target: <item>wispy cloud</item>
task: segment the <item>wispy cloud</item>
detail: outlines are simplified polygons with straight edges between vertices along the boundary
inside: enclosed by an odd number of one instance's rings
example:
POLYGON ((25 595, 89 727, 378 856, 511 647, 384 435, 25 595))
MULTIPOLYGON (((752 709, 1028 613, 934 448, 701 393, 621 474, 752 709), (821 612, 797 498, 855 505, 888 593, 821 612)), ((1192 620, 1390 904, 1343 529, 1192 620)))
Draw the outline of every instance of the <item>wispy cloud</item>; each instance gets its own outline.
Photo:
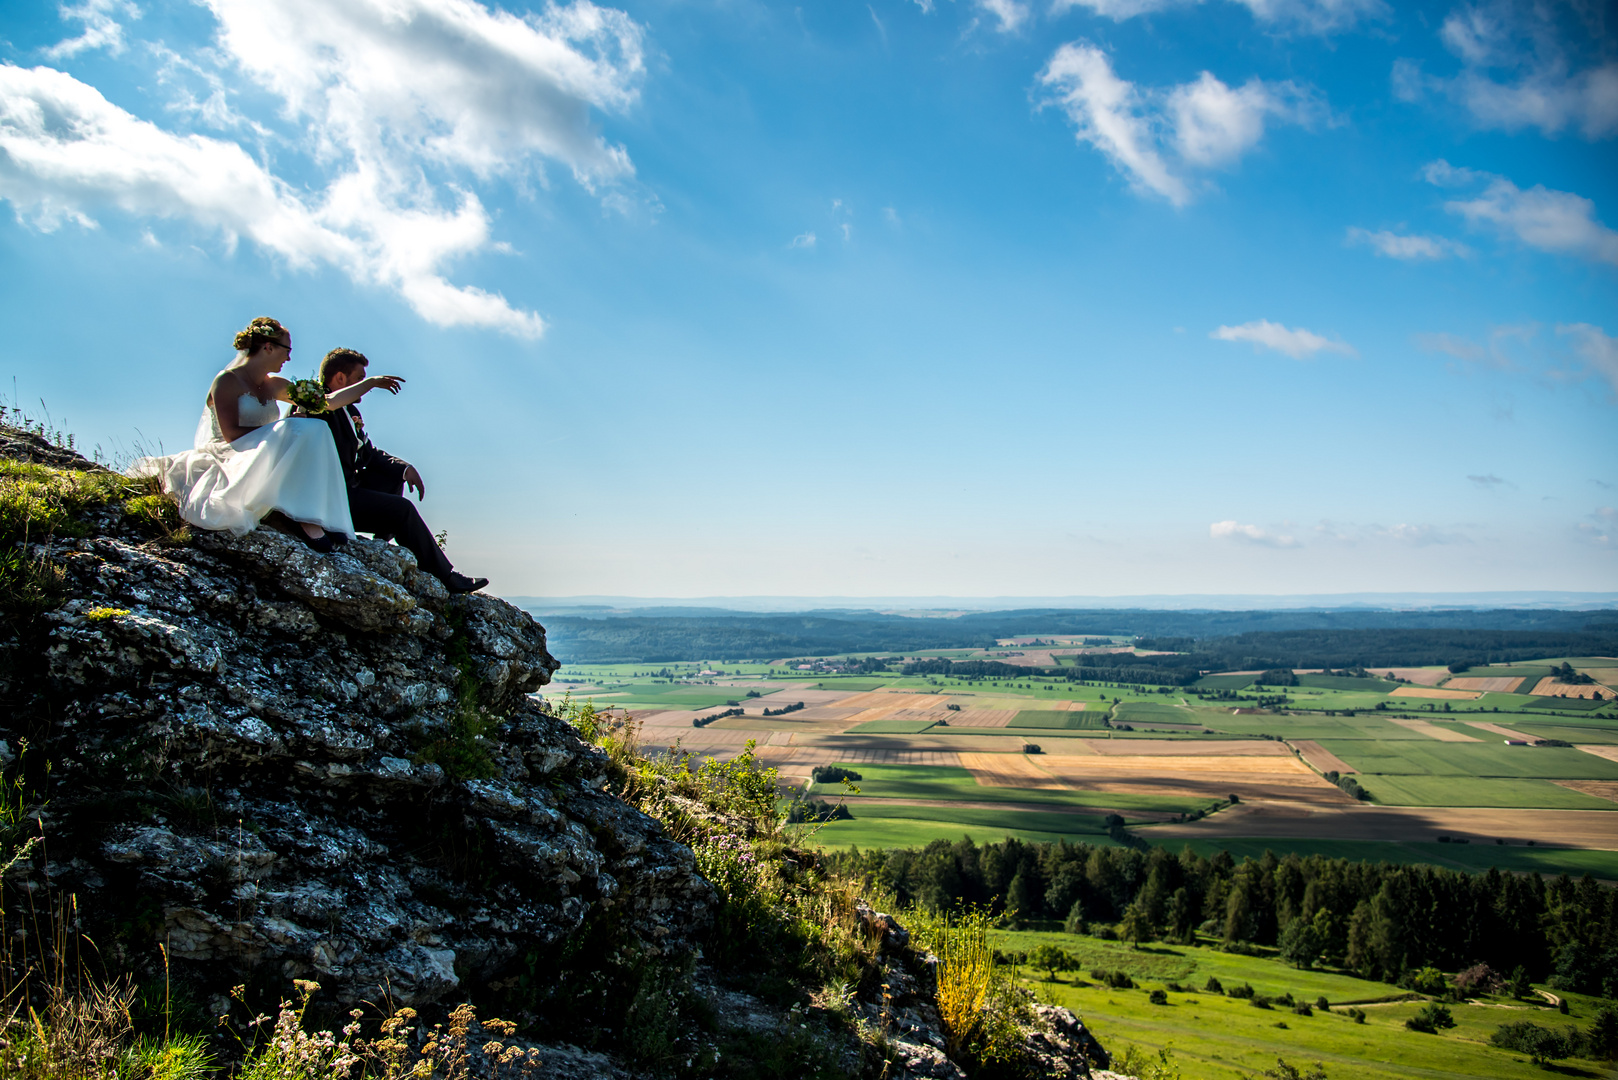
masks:
POLYGON ((1347 242, 1351 245, 1370 246, 1378 255, 1406 261, 1437 260, 1455 256, 1466 257, 1472 254, 1471 249, 1461 243, 1439 236, 1398 233, 1386 230, 1372 232, 1359 227, 1350 227, 1347 231, 1347 242))
POLYGON ((1392 526, 1372 526, 1369 530, 1372 536, 1409 546, 1425 547, 1426 546, 1473 543, 1471 538, 1462 533, 1444 530, 1429 524, 1400 523, 1392 526))
POLYGON ((1415 343, 1425 351, 1447 355, 1470 364, 1501 371, 1517 370, 1529 367, 1525 351, 1541 329, 1537 324, 1510 324, 1491 327, 1486 345, 1462 336, 1446 332, 1432 333, 1419 333, 1414 336, 1415 343))
POLYGON ((800 248, 811 249, 817 246, 817 236, 812 230, 793 237, 787 246, 790 248, 800 248))
POLYGON ((1295 329, 1267 320, 1257 320, 1236 326, 1221 326, 1208 334, 1212 339, 1235 342, 1250 342, 1256 349, 1265 348, 1280 352, 1295 359, 1304 359, 1324 351, 1357 356, 1354 349, 1344 341, 1331 339, 1302 328, 1295 329))
POLYGON ((1575 533, 1580 539, 1599 548, 1611 550, 1615 549, 1613 533, 1618 524, 1618 507, 1604 506, 1596 509, 1583 521, 1576 523, 1574 527, 1575 533))
POLYGON ((1223 540, 1273 548, 1293 548, 1302 546, 1292 535, 1274 533, 1252 524, 1241 524, 1233 519, 1212 523, 1209 528, 1210 537, 1215 540, 1223 540))
POLYGON ((1585 323, 1556 326, 1557 333, 1571 337, 1575 353, 1581 360, 1588 375, 1604 379, 1611 388, 1614 395, 1618 397, 1618 337, 1608 335, 1601 328, 1585 323))
POLYGON ((996 20, 998 30, 1003 33, 1010 33, 1019 29, 1030 18, 1031 12, 1029 4, 1023 0, 974 0, 976 6, 996 20))
POLYGON ((1506 483, 1503 479, 1492 474, 1471 474, 1466 477, 1472 483, 1486 490, 1491 490, 1506 483))
POLYGON ((84 31, 76 37, 64 40, 44 50, 45 55, 53 59, 68 58, 88 50, 105 49, 112 55, 119 55, 125 47, 123 25, 118 21, 119 17, 130 20, 140 19, 141 12, 130 0, 86 0, 77 4, 63 4, 59 10, 63 19, 83 22, 84 31))
MULTIPOLYGON (((1234 0, 1249 11, 1257 22, 1268 27, 1295 29, 1317 33, 1327 33, 1348 28, 1362 20, 1386 18, 1390 8, 1381 0, 1234 0)), ((1171 9, 1192 6, 1203 0, 1053 0, 1052 9, 1057 15, 1074 8, 1084 8, 1098 15, 1120 21, 1171 9)))
POLYGON ((1234 89, 1206 71, 1190 83, 1160 89, 1142 88, 1118 76, 1107 53, 1087 41, 1066 43, 1056 51, 1038 77, 1047 103, 1062 108, 1076 128, 1077 139, 1098 149, 1137 187, 1183 207, 1193 199, 1194 190, 1186 175, 1195 170, 1232 165, 1261 140, 1269 118, 1308 125, 1327 115, 1316 95, 1290 82, 1270 83, 1254 79, 1234 89))
POLYGON ((1400 60, 1393 69, 1395 94, 1412 102, 1430 93, 1460 104, 1480 128, 1514 131, 1529 126, 1553 136, 1572 128, 1591 141, 1618 134, 1618 64, 1600 44, 1610 31, 1603 25, 1603 5, 1509 3, 1499 1, 1457 6, 1444 20, 1439 35, 1447 50, 1461 62, 1461 71, 1452 77, 1426 76, 1415 61, 1400 60))
POLYGON ((361 282, 394 289, 423 319, 442 326, 485 326, 520 336, 538 336, 544 325, 537 313, 515 307, 499 294, 448 282, 444 271, 453 260, 501 247, 491 237, 489 214, 466 180, 544 178, 543 161, 559 162, 586 188, 610 201, 635 172, 626 151, 603 140, 590 123, 591 109, 620 110, 635 101, 644 67, 640 27, 625 14, 580 0, 523 18, 470 0, 398 0, 387 7, 359 0, 205 0, 217 23, 220 54, 280 101, 290 143, 323 171, 319 184, 292 186, 233 141, 171 132, 113 105, 94 88, 58 70, 0 65, 0 195, 44 229, 112 207, 136 216, 184 221, 250 240, 296 267, 331 264, 361 282))
POLYGON ((1441 159, 1423 168, 1423 176, 1428 182, 1441 187, 1475 187, 1481 183, 1484 189, 1474 198, 1447 201, 1444 208, 1465 218, 1469 223, 1490 225, 1536 249, 1557 254, 1568 254, 1618 266, 1618 233, 1597 220, 1595 204, 1588 198, 1538 185, 1524 191, 1502 176, 1452 166, 1441 159))

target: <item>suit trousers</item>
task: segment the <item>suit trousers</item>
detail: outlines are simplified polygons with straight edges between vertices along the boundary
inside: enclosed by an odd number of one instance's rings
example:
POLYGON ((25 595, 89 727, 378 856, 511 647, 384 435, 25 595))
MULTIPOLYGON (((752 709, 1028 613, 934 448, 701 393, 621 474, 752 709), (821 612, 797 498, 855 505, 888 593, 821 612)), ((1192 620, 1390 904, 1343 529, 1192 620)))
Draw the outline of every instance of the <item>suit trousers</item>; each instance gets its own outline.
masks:
POLYGON ((351 516, 356 530, 383 537, 390 537, 415 555, 420 569, 444 580, 453 572, 453 567, 439 546, 411 500, 396 492, 403 489, 401 483, 394 491, 378 490, 364 486, 350 487, 348 492, 351 516))

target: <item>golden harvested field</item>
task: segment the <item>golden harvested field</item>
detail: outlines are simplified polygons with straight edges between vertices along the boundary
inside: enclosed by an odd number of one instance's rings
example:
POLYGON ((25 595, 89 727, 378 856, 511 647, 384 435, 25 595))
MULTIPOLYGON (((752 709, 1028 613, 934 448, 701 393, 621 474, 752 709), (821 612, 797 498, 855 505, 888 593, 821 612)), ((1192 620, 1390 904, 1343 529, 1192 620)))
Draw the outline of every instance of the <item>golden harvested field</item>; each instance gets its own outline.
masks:
POLYGON ((1576 745, 1577 750, 1618 762, 1618 746, 1610 745, 1576 745))
POLYGON ((1580 669, 1582 673, 1587 675, 1611 689, 1618 689, 1618 667, 1606 667, 1602 668, 1594 668, 1580 669))
POLYGON ((1342 773, 1351 773, 1357 771, 1313 740, 1297 740, 1292 743, 1306 761, 1322 772, 1335 771, 1342 773))
POLYGON ((958 712, 946 711, 947 724, 951 727, 974 728, 994 728, 1005 727, 1016 714, 1017 710, 1001 709, 964 708, 958 712))
POLYGON ((1407 719, 1388 717, 1390 722, 1438 741, 1447 742, 1478 742, 1482 740, 1451 728, 1441 727, 1427 721, 1416 719, 1407 719))
POLYGON ((1419 685, 1436 686, 1450 675, 1446 667, 1422 668, 1399 668, 1377 668, 1370 671, 1374 676, 1390 675, 1419 685))
POLYGON ((1143 833, 1153 839, 1234 837, 1253 838, 1308 838, 1395 841, 1428 840, 1442 834, 1466 838, 1475 843, 1492 843, 1498 838, 1519 846, 1528 840, 1568 847, 1609 850, 1618 848, 1618 811, 1529 810, 1521 809, 1384 807, 1345 801, 1337 805, 1263 802, 1237 805, 1198 822, 1156 826, 1143 833))
POLYGON ((818 765, 841 763, 851 764, 914 765, 961 767, 960 755, 951 751, 925 750, 901 750, 870 748, 844 748, 793 745, 789 746, 760 746, 755 751, 757 758, 767 766, 779 768, 784 776, 801 776, 807 778, 812 768, 818 765))
POLYGON ((1392 697, 1443 699, 1475 700, 1482 695, 1476 692, 1460 691, 1420 686, 1402 686, 1388 694, 1392 697))
MULTIPOLYGON (((1110 756, 1157 756, 1290 757, 1290 753, 1282 743, 1265 740, 1211 740, 1203 741, 1180 739, 1117 739, 1093 738, 1084 740, 1084 745, 1099 754, 1110 756)), ((1068 747, 1078 740, 1072 740, 1052 749, 1053 756, 1063 756, 1069 753, 1068 747)))
POLYGON ((1526 680, 1522 677, 1458 677, 1450 679, 1444 686, 1450 689, 1467 690, 1483 692, 1500 692, 1509 693, 1514 692, 1521 683, 1526 680))
POLYGON ((1467 721, 1468 725, 1483 731, 1500 736, 1506 739, 1521 740, 1532 742, 1535 737, 1497 724, 1479 721, 1467 721))
POLYGON ((913 693, 880 689, 858 693, 824 691, 823 693, 837 693, 840 699, 835 702, 839 706, 865 709, 893 706, 915 708, 927 708, 944 704, 950 700, 948 695, 913 693))
POLYGON ((804 686, 788 686, 782 689, 755 699, 746 699, 745 706, 750 708, 755 706, 775 708, 801 701, 808 707, 819 706, 848 706, 852 704, 848 699, 857 696, 845 691, 815 689, 804 686))
POLYGON ((1618 781, 1580 780, 1557 780, 1553 782, 1565 788, 1618 803, 1618 781))
POLYGON ((1053 774, 1033 762, 1031 754, 996 754, 962 753, 960 757, 961 764, 971 772, 978 783, 987 786, 1050 790, 1068 790, 1069 786, 1059 781, 1053 774))
POLYGON ((1547 677, 1539 681, 1531 693, 1538 696, 1563 696, 1571 698, 1590 698, 1599 693, 1603 697, 1611 697, 1611 692, 1606 687, 1596 684, 1572 684, 1564 683, 1554 677, 1547 677))

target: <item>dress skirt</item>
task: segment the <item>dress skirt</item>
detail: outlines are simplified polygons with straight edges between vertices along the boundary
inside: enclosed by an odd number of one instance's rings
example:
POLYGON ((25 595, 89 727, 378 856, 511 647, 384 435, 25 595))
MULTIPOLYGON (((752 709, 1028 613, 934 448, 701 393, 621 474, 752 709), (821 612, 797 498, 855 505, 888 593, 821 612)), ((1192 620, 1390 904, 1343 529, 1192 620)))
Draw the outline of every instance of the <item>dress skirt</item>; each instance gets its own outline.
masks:
POLYGON ((199 448, 166 457, 143 459, 130 471, 138 475, 159 475, 164 491, 177 501, 181 518, 197 528, 243 535, 254 530, 266 515, 277 510, 295 521, 319 525, 327 531, 355 535, 349 509, 347 487, 329 426, 319 419, 286 418, 255 428, 233 442, 211 441, 199 448))

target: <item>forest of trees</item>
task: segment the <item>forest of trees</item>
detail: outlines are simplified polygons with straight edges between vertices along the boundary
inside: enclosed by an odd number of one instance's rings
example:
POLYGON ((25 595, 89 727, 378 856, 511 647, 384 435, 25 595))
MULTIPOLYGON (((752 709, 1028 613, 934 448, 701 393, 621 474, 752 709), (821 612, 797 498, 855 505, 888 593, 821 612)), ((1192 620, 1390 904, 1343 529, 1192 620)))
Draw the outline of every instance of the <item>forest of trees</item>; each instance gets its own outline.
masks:
POLYGON ((1227 851, 1208 858, 1189 851, 1093 846, 1081 843, 1028 843, 1013 839, 980 845, 966 839, 953 843, 939 839, 922 849, 854 851, 827 855, 833 869, 908 902, 944 911, 965 904, 985 905, 1025 920, 1064 920, 1066 925, 1113 933, 1115 923, 1139 939, 1189 943, 1197 932, 1239 949, 1243 943, 1280 947, 1283 957, 1305 966, 1319 962, 1392 983, 1426 966, 1454 972, 1482 962, 1507 973, 1521 966, 1529 977, 1579 992, 1618 996, 1618 891, 1588 878, 1546 880, 1537 875, 1467 874, 1432 867, 1379 864, 1291 854, 1235 861, 1227 851))
MULTIPOLYGON (((1242 670, 1275 667, 1384 667, 1461 661, 1473 664, 1553 656, 1610 654, 1618 640, 1618 620, 1612 612, 1521 610, 1477 611, 1252 611, 1232 612, 1039 610, 971 613, 952 618, 918 618, 852 611, 764 614, 718 610, 652 609, 630 612, 551 611, 530 602, 549 632, 552 651, 568 663, 653 662, 838 655, 853 652, 904 652, 956 648, 993 648, 998 638, 1033 635, 1139 635, 1146 647, 1191 649, 1191 659, 1122 656, 1123 661, 1155 668, 1242 670)), ((1089 667, 1116 666, 1105 654, 1089 654, 1083 659, 1089 667)), ((1125 677, 1113 681, 1148 682, 1153 680, 1125 677)))

